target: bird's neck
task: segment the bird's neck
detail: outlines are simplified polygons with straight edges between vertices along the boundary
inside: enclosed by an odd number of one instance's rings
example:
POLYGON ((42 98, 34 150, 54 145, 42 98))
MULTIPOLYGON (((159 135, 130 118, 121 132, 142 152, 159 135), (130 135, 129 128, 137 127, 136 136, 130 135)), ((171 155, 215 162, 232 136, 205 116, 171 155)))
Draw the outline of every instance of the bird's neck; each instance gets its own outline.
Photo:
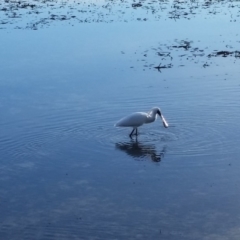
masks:
POLYGON ((151 111, 148 115, 148 116, 145 123, 149 123, 154 122, 157 117, 156 113, 151 113, 151 111))

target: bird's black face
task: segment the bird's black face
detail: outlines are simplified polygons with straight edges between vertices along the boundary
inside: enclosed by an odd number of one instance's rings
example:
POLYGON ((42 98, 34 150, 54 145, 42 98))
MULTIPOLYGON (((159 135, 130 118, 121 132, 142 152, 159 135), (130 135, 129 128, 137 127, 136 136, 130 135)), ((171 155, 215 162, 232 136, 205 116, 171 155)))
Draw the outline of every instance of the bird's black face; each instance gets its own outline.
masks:
POLYGON ((158 108, 157 113, 161 118, 161 113, 159 109, 158 108))

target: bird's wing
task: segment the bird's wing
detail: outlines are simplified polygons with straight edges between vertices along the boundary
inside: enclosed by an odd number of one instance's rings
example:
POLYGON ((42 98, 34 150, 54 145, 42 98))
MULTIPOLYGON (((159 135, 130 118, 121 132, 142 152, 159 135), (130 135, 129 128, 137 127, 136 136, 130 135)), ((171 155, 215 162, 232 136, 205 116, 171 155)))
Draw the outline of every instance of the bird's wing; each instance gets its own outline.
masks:
POLYGON ((116 126, 123 127, 138 127, 142 125, 146 122, 147 116, 147 114, 143 112, 137 112, 135 113, 134 113, 130 115, 119 120, 116 124, 116 126))

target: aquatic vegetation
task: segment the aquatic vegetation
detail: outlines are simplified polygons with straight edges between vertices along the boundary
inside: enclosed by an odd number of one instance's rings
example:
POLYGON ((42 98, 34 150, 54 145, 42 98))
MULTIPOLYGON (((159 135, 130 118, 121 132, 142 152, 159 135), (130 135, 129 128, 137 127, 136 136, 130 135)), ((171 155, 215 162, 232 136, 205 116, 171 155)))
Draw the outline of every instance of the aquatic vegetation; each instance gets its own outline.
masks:
POLYGON ((163 20, 167 18, 176 21, 179 19, 190 19, 202 14, 211 17, 221 14, 225 15, 229 15, 229 20, 236 22, 239 16, 240 2, 222 0, 220 1, 201 1, 187 0, 183 1, 177 0, 173 1, 165 0, 143 0, 139 2, 134 1, 132 2, 121 0, 109 0, 99 1, 95 0, 87 1, 81 1, 77 0, 73 1, 46 0, 38 1, 34 0, 28 1, 18 0, 20 1, 10 0, 6 0, 0 3, 0 28, 32 29, 36 30, 42 27, 47 27, 57 22, 63 21, 73 25, 80 23, 101 23, 140 21, 156 21, 163 20))

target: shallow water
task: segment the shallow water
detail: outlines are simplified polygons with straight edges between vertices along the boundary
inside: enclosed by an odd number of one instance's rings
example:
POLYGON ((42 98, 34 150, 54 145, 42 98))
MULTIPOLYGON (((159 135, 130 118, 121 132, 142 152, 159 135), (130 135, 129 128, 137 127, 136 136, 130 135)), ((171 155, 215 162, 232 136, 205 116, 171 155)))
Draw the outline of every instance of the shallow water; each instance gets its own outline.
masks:
MULTIPOLYGON (((238 4, 233 8, 222 4, 214 8, 218 14, 211 14, 204 8, 190 19, 174 19, 148 13, 151 18, 146 21, 138 21, 136 9, 129 8, 129 13, 115 15, 114 21, 109 21, 109 15, 102 23, 95 23, 89 14, 89 23, 63 22, 43 25, 36 31, 25 29, 14 29, 14 25, 28 26, 28 18, 14 19, 1 30, 0 61, 1 76, 0 85, 0 151, 1 155, 0 166, 0 239, 7 239, 240 239, 239 221, 240 215, 239 139, 240 119, 239 105, 240 99, 239 58, 232 56, 207 57, 215 51, 238 51, 239 47, 238 4), (131 129, 114 128, 114 123, 126 114, 136 111, 147 111, 154 106, 159 106, 171 127, 165 130, 160 120, 140 128, 138 138, 131 140, 128 136, 131 129), (186 50, 173 46, 181 46, 186 40, 192 46, 186 50), (158 51, 171 53, 171 57, 158 55, 158 51), (163 67, 172 64, 171 68, 154 69, 161 63, 163 67), (236 22, 232 21, 234 15, 236 22)), ((172 8, 165 3, 167 9, 172 8)))

